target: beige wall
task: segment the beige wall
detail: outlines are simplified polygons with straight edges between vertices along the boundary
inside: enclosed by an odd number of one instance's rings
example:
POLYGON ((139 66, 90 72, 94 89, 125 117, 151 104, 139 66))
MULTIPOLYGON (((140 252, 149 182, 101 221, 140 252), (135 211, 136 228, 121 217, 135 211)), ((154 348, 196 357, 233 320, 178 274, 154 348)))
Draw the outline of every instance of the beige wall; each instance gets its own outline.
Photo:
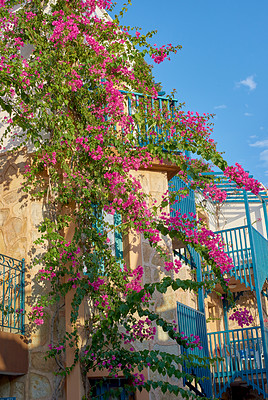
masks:
MULTIPOLYGON (((129 263, 133 269, 141 262, 144 268, 144 284, 152 282, 158 282, 164 277, 169 275, 183 279, 193 278, 188 267, 184 265, 177 276, 172 272, 166 272, 163 266, 163 261, 156 252, 143 237, 138 237, 132 233, 132 247, 131 244, 131 239, 128 243, 129 257, 129 263)), ((169 288, 164 295, 157 292, 153 296, 154 304, 153 309, 165 318, 168 322, 177 321, 177 301, 181 302, 195 308, 197 307, 197 300, 195 295, 189 291, 185 292, 179 289, 175 292, 169 288)), ((151 196, 151 201, 156 200, 157 205, 161 202, 162 196, 168 189, 168 173, 163 171, 142 171, 131 172, 141 182, 143 191, 151 196)), ((168 335, 159 327, 154 341, 149 341, 146 345, 150 349, 164 351, 178 355, 180 352, 179 346, 173 341, 169 339, 168 335)), ((160 400, 179 399, 181 396, 175 396, 168 393, 163 394, 159 389, 150 391, 150 400, 160 400)), ((173 260, 173 248, 172 241, 168 238, 162 237, 161 245, 170 255, 170 259, 173 260)), ((158 373, 149 371, 149 379, 154 379, 156 380, 163 379, 158 373)), ((136 343, 136 349, 143 348, 144 344, 136 343)), ((172 383, 178 383, 177 381, 164 377, 165 380, 169 380, 172 383)), ((166 212, 170 212, 167 207, 166 212)))
MULTIPOLYGON (((0 159, 0 253, 10 257, 20 259, 25 258, 26 262, 26 285, 25 290, 26 310, 28 310, 37 297, 44 293, 44 285, 37 282, 34 278, 41 266, 32 266, 32 259, 46 249, 34 245, 33 242, 38 236, 37 226, 41 221, 45 210, 42 203, 31 200, 29 196, 24 193, 21 186, 23 179, 22 175, 27 158, 25 154, 22 152, 16 155, 9 155, 2 153, 0 159)), ((4 376, 0 377, 0 397, 7 396, 15 396, 17 400, 48 400, 52 393, 54 384, 56 379, 53 372, 57 370, 57 364, 52 360, 44 361, 44 354, 48 349, 48 345, 50 342, 50 324, 47 319, 44 325, 37 329, 30 326, 26 320, 26 338, 28 342, 29 356, 29 371, 26 375, 19 377, 4 376)), ((60 330, 64 329, 63 319, 64 315, 61 315, 61 321, 57 324, 60 330)), ((51 309, 50 317, 53 312, 51 309)))

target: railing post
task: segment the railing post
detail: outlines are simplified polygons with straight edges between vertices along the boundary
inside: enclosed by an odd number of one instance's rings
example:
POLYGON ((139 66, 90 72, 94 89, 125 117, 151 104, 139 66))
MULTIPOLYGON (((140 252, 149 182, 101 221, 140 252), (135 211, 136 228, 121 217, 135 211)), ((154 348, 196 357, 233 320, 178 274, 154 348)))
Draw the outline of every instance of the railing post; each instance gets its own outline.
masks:
POLYGON ((261 296, 261 292, 262 288, 259 287, 258 271, 256 263, 255 245, 254 240, 250 218, 250 212, 247 194, 246 190, 243 190, 244 194, 245 208, 248 225, 249 238, 250 242, 252 261, 254 278, 257 303, 259 314, 261 333, 262 337, 264 354, 266 374, 267 374, 268 370, 268 358, 266 338, 265 334, 262 307, 261 296))
POLYGON ((23 312, 21 315, 21 333, 24 334, 25 332, 25 260, 23 257, 21 264, 21 292, 20 311, 22 308, 23 312))
POLYGON ((228 318, 227 314, 228 308, 228 302, 225 295, 224 296, 224 297, 222 301, 223 303, 223 308, 224 318, 224 322, 225 330, 228 331, 229 329, 228 318))
POLYGON ((267 240, 268 238, 268 220, 267 209, 266 202, 264 201, 262 201, 262 204, 264 216, 265 223, 266 233, 267 240))

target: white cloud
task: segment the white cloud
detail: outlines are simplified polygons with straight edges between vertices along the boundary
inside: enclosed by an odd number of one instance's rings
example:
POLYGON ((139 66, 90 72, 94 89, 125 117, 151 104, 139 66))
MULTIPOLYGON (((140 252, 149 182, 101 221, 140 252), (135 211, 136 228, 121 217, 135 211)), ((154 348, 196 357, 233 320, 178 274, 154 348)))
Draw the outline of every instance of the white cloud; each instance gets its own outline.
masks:
POLYGON ((268 139, 260 141, 258 141, 254 142, 256 143, 251 143, 250 146, 253 147, 260 147, 258 148, 268 147, 268 139))
POLYGON ((257 135, 252 135, 251 134, 250 139, 256 139, 257 137, 257 135))
POLYGON ((240 81, 240 82, 237 83, 237 86, 240 87, 241 85, 245 86, 249 88, 249 90, 254 90, 256 88, 257 84, 254 80, 254 76, 252 75, 250 76, 249 76, 245 79, 240 81))
POLYGON ((260 160, 264 162, 266 166, 267 164, 268 166, 268 149, 265 150, 260 153, 260 160))
POLYGON ((245 112, 244 115, 248 117, 250 117, 254 115, 251 113, 245 112))
POLYGON ((214 109, 225 109, 228 107, 224 104, 218 106, 214 106, 214 109))

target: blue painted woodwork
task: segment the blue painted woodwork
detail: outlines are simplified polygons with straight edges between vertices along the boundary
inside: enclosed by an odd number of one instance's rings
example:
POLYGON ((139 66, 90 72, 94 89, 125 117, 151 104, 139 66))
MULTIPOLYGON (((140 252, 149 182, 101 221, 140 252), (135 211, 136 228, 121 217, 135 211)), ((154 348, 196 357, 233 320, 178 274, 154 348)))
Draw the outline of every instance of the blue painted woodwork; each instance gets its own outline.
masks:
MULTIPOLYGON (((114 233, 115 251, 115 255, 117 259, 123 259, 123 242, 122 233, 118 232, 119 231, 115 229, 114 233)), ((114 215, 114 224, 115 226, 119 226, 122 222, 122 218, 120 214, 116 213, 114 215)))
POLYGON ((16 397, 1 397, 0 400, 16 400, 16 397))
MULTIPOLYGON (((203 347, 200 351, 197 347, 193 350, 181 348, 181 352, 185 354, 192 354, 198 357, 209 357, 209 353, 207 335, 205 314, 181 303, 177 302, 178 326, 179 332, 184 332, 185 336, 192 337, 196 335, 200 337, 200 342, 203 347)), ((202 392, 208 397, 212 396, 212 386, 211 375, 209 367, 187 368, 185 365, 184 371, 193 375, 200 378, 204 377, 207 378, 198 382, 202 389, 202 392)))
MULTIPOLYGON (((104 222, 105 222, 111 225, 118 226, 122 223, 122 219, 120 214, 116 213, 116 211, 114 215, 104 212, 104 211, 100 212, 95 204, 94 208, 94 212, 96 219, 95 227, 99 233, 103 233, 104 226, 104 222)), ((115 229, 113 230, 109 230, 107 236, 110 241, 109 243, 113 254, 118 260, 123 267, 122 259, 123 261, 123 240, 122 233, 115 229)), ((104 272, 104 264, 102 258, 99 262, 102 268, 102 272, 104 272)))
POLYGON ((209 347, 210 357, 218 357, 212 366, 211 371, 213 376, 214 388, 214 396, 219 399, 234 380, 239 377, 250 385, 267 399, 268 397, 265 387, 266 377, 266 371, 264 342, 260 326, 242 329, 228 330, 218 332, 208 333, 209 347))
POLYGON ((98 396, 98 400, 103 400, 107 399, 107 393, 111 390, 114 389, 122 388, 120 392, 118 391, 113 394, 111 391, 111 397, 108 397, 109 399, 113 399, 115 398, 119 400, 134 400, 135 396, 133 392, 131 393, 128 389, 123 386, 127 384, 127 380, 125 379, 117 378, 119 379, 106 379, 102 381, 100 380, 91 380, 91 385, 94 386, 93 393, 94 396, 98 396))
MULTIPOLYGON (((171 214, 170 212, 171 217, 175 217, 176 215, 176 211, 179 211, 182 215, 186 214, 188 218, 192 219, 192 217, 188 214, 191 213, 196 214, 195 199, 195 195, 193 190, 189 190, 189 195, 182 199, 178 196, 175 197, 176 203, 174 203, 171 207, 171 214)), ((181 180, 177 175, 170 180, 168 184, 169 190, 169 192, 177 192, 182 189, 187 188, 187 186, 183 180, 181 180)))
POLYGON ((253 227, 252 226, 252 231, 255 249, 256 263, 256 267, 258 271, 258 279, 259 289, 262 289, 264 283, 268 276, 268 241, 253 227))
MULTIPOLYGON (((223 172, 206 172, 201 175, 206 176, 211 176, 214 180, 215 185, 220 189, 225 191, 227 194, 227 199, 224 201, 228 203, 231 202, 235 202, 244 203, 244 188, 239 188, 235 182, 230 180, 229 178, 224 176, 223 172)), ((248 202, 253 203, 263 203, 268 202, 268 196, 266 190, 262 187, 258 195, 256 195, 247 190, 248 202)), ((252 177, 252 175, 249 176, 252 177)))
MULTIPOLYGON (((175 197, 176 202, 171 206, 171 217, 175 217, 177 212, 187 216, 191 220, 196 213, 195 199, 195 195, 193 190, 189 188, 189 193, 187 197, 181 198, 178 196, 175 197)), ((191 267, 196 269, 196 272, 198 281, 202 281, 201 261, 199 255, 191 246, 187 246, 186 250, 179 249, 175 249, 177 256, 187 264, 190 263, 191 267)), ((186 186, 185 182, 175 175, 168 183, 169 187, 169 192, 177 193, 180 189, 184 189, 186 186)), ((199 289, 198 294, 198 304, 200 312, 204 312, 204 294, 202 289, 199 289)))
POLYGON ((265 333, 264 328, 265 328, 264 323, 262 307, 262 303, 261 294, 262 287, 260 287, 259 272, 259 265, 257 265, 256 249, 255 242, 256 235, 254 233, 250 218, 250 210, 249 206, 248 195, 244 189, 244 196, 246 216, 247 220, 250 240, 251 244, 251 248, 253 265, 253 271, 255 283, 256 290, 255 291, 258 309, 260 322, 261 331, 264 344, 264 356, 266 368, 268 367, 268 358, 267 345, 265 333))
MULTIPOLYGON (((251 290, 255 290, 254 283, 252 277, 253 277, 252 250, 248 229, 248 226, 243 226, 215 232, 215 233, 220 235, 221 239, 226 244, 224 249, 226 253, 232 260, 234 267, 230 272, 230 276, 234 276, 236 280, 238 280, 242 283, 244 283, 246 287, 250 287, 251 290)), ((206 272, 209 272, 209 266, 206 267, 206 272)))
POLYGON ((19 260, 0 254, 0 326, 4 328, 4 330, 13 333, 20 333, 24 334, 25 287, 25 259, 19 260))
MULTIPOLYGON (((268 276, 268 271, 267 267, 268 263, 268 242, 255 228, 250 225, 228 229, 216 232, 215 233, 220 235, 222 240, 225 244, 225 252, 233 260, 234 267, 230 272, 230 276, 231 276, 243 283, 253 291, 257 290, 254 285, 253 276, 256 284, 256 271, 258 274, 258 290, 261 290, 265 281, 268 276), (255 261, 253 257, 253 249, 255 256, 255 261), (255 276, 254 273, 254 269, 256 268, 255 276), (250 230, 252 234, 250 236, 250 230)), ((209 274, 210 270, 207 265, 205 272, 209 274)))

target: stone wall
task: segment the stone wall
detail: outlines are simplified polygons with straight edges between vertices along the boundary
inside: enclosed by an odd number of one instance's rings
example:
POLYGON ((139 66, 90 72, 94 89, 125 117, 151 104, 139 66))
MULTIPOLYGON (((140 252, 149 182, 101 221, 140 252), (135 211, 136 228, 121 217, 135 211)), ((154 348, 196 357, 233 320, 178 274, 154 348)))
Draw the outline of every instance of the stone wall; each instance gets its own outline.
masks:
MULTIPOLYGON (((183 266, 177 276, 172 272, 167 272, 164 268, 163 259, 160 258, 156 252, 143 237, 139 238, 132 239, 135 244, 135 252, 130 253, 130 263, 132 267, 136 267, 138 262, 142 263, 144 270, 144 284, 154 282, 158 282, 164 277, 169 275, 174 278, 178 277, 182 279, 193 279, 189 267, 183 266), (141 257, 138 257, 137 252, 141 252, 141 257)), ((154 303, 153 309, 169 322, 177 321, 177 300, 192 307, 197 308, 197 300, 196 295, 189 291, 178 290, 175 292, 169 288, 165 294, 155 292, 153 299, 154 303)), ((168 178, 166 172, 156 171, 139 171, 133 174, 141 182, 143 191, 147 194, 151 195, 150 203, 156 200, 156 206, 162 201, 162 195, 168 191, 168 178)), ((146 344, 150 349, 164 351, 173 354, 180 355, 180 349, 178 345, 168 337, 167 333, 158 327, 155 339, 146 344)), ((159 389, 150 391, 149 400, 167 400, 180 399, 180 396, 175 396, 168 393, 163 394, 159 389)), ((162 237, 161 246, 170 255, 170 259, 173 260, 173 248, 172 241, 166 237, 162 237)), ((172 380, 166 376, 162 377, 156 372, 148 371, 148 378, 156 380, 163 379, 168 381, 174 384, 178 384, 178 380, 172 380)), ((140 347, 145 346, 136 344, 136 347, 140 347)), ((164 211, 169 212, 169 207, 164 211)), ((183 382, 179 382, 181 387, 183 382)))
MULTIPOLYGON (((36 245, 32 242, 38 237, 38 225, 42 220, 45 210, 42 202, 37 202, 32 199, 22 191, 23 174, 25 163, 27 163, 27 157, 25 153, 21 152, 15 155, 11 155, 3 153, 0 156, 0 253, 13 258, 20 259, 25 258, 26 266, 25 304, 26 310, 29 310, 37 297, 44 293, 44 285, 38 283, 35 277, 41 266, 32 266, 32 259, 37 256, 46 249, 36 245)), ((5 376, 0 376, 0 397, 5 396, 14 396, 18 400, 28 399, 31 400, 47 400, 51 397, 56 378, 53 373, 58 368, 54 360, 45 361, 44 357, 50 342, 50 318, 45 319, 45 324, 39 328, 33 327, 26 320, 26 340, 28 341, 29 355, 29 370, 28 374, 19 377, 5 376)), ((64 329, 64 313, 62 313, 58 325, 59 329, 64 329)), ((50 317, 54 311, 51 309, 50 317)))

